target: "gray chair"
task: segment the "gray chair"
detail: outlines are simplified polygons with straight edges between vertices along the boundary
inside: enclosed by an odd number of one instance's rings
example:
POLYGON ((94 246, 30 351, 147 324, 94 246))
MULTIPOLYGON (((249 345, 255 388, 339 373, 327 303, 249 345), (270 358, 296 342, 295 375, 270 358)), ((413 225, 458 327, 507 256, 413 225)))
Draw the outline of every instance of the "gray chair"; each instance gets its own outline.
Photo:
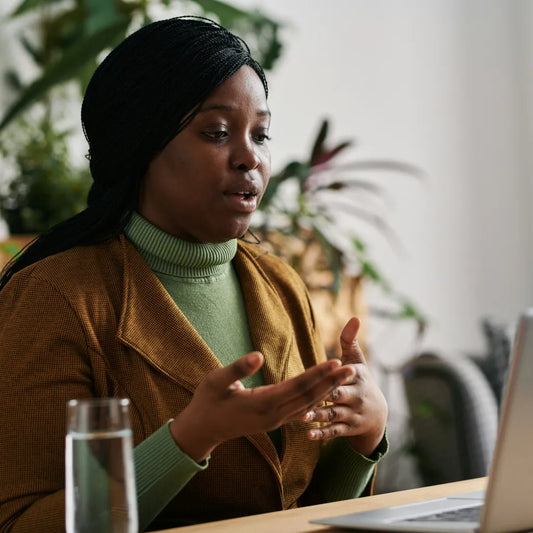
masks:
POLYGON ((430 353, 425 353, 413 359, 404 366, 402 374, 410 416, 410 429, 412 433, 412 452, 416 458, 423 485, 429 485, 485 476, 488 472, 496 438, 498 415, 498 399, 484 372, 476 362, 465 356, 453 358, 430 353))

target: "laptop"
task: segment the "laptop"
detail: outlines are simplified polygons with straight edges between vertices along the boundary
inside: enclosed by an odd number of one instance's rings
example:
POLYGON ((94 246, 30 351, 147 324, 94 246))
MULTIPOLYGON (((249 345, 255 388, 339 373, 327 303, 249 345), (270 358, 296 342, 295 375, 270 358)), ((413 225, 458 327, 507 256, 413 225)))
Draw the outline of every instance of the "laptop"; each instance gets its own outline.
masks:
POLYGON ((496 445, 489 475, 486 491, 462 494, 415 503, 321 519, 311 522, 354 530, 441 533, 461 532, 492 533, 506 533, 533 530, 533 308, 521 313, 516 333, 501 414, 496 445))

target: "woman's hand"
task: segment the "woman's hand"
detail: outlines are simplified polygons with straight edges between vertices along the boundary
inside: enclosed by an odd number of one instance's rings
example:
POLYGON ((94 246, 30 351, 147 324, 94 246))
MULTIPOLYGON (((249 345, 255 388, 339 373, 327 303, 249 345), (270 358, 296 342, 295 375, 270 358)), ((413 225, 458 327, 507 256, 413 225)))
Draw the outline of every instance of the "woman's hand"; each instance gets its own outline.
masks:
POLYGON ((342 352, 341 360, 344 368, 353 368, 354 372, 353 377, 349 382, 336 388, 326 400, 331 404, 311 410, 302 418, 306 421, 315 421, 325 423, 321 428, 309 430, 308 437, 314 440, 326 440, 333 437, 344 436, 349 437, 352 447, 358 452, 366 456, 370 456, 381 441, 384 434, 388 410, 386 401, 381 391, 373 379, 356 337, 360 323, 358 319, 354 317, 348 321, 343 330, 340 337, 342 352))
POLYGON ((251 375, 258 371, 263 364, 265 358, 258 352, 251 352, 226 367, 211 372, 198 387, 190 403, 169 425, 173 437, 180 449, 196 461, 201 461, 207 457, 217 445, 227 440, 238 437, 272 430, 292 420, 300 419, 307 411, 326 399, 335 389, 354 380, 354 365, 342 366, 340 360, 333 360, 314 366, 295 378, 279 383, 250 389, 246 389, 240 381, 243 377, 251 375))

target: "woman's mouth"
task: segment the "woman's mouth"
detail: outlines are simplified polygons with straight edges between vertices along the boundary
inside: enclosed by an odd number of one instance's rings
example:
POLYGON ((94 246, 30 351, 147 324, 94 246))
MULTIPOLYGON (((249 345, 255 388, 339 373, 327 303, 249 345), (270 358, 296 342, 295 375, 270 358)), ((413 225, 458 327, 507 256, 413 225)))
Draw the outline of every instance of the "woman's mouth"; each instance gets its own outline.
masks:
POLYGON ((229 206, 232 210, 237 211, 241 213, 251 213, 256 210, 258 203, 258 197, 257 193, 250 191, 239 191, 235 192, 227 193, 224 195, 229 206))
POLYGON ((240 192, 235 194, 240 195, 242 196, 244 200, 247 200, 253 197, 258 196, 254 193, 250 192, 240 192))

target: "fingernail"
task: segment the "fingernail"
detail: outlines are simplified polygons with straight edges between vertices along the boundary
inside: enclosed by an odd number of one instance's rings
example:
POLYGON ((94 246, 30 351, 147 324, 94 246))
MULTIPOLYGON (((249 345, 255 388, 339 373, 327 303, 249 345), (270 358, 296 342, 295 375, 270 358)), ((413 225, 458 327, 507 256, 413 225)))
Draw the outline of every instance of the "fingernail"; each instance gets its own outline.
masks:
POLYGON ((304 417, 304 421, 309 422, 307 421, 311 421, 315 419, 316 414, 314 411, 310 411, 306 413, 304 417))
POLYGON ((311 439, 315 439, 319 438, 319 432, 317 431, 312 430, 309 434, 311 439))
POLYGON ((263 357, 261 353, 259 352, 250 352, 247 356, 247 362, 249 366, 253 367, 257 365, 262 359, 263 357))

